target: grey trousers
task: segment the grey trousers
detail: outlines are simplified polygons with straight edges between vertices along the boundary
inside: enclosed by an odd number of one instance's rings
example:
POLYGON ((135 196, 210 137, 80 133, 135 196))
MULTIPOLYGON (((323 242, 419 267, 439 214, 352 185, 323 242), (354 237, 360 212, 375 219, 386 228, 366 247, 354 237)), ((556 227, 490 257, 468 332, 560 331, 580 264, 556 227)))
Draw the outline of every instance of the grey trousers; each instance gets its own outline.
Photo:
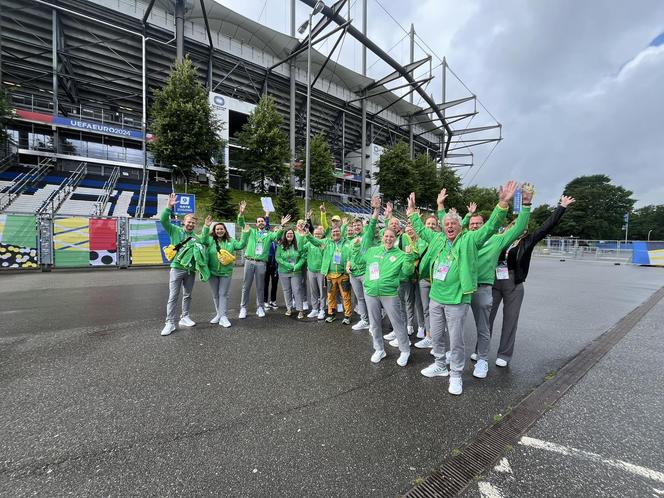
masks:
POLYGON ((401 302, 404 323, 408 326, 424 327, 424 318, 421 301, 419 294, 417 282, 400 282, 399 295, 401 302))
POLYGON ((242 291, 241 304, 241 308, 246 308, 248 304, 248 301, 254 278, 256 283, 256 301, 257 307, 264 307, 264 292, 266 265, 265 262, 256 261, 245 259, 244 272, 242 291))
POLYGON ((384 341, 383 336, 381 307, 383 308, 391 323, 399 344, 399 350, 402 352, 410 352, 409 339, 405 324, 402 319, 402 314, 398 296, 385 296, 373 297, 365 294, 365 300, 367 307, 371 333, 372 332, 374 351, 384 351, 384 341))
POLYGON ((425 329, 428 333, 431 330, 429 308, 429 295, 431 287, 431 283, 425 279, 423 279, 418 282, 419 285, 420 297, 422 305, 425 329))
POLYGON ((310 303, 312 307, 312 310, 325 310, 325 298, 324 283, 325 279, 322 273, 307 271, 308 287, 311 294, 311 299, 310 303))
POLYGON ((510 277, 506 280, 496 280, 492 289, 492 293, 493 303, 489 320, 489 329, 491 334, 493 330, 494 321, 501 301, 503 301, 503 321, 500 342, 497 357, 510 362, 513 355, 516 335, 520 310, 524 296, 524 289, 523 282, 515 286, 514 279, 514 275, 511 270, 509 273, 510 277))
POLYGON ((196 277, 195 273, 189 273, 185 270, 171 268, 169 276, 169 296, 167 304, 167 313, 166 322, 175 324, 176 319, 177 303, 180 293, 181 288, 183 288, 182 317, 188 316, 191 303, 191 296, 196 277))
POLYGON ((431 335, 434 346, 433 350, 436 364, 442 368, 446 368, 445 347, 443 336, 444 323, 446 324, 449 334, 449 350, 451 351, 450 364, 450 375, 454 377, 461 377, 462 375, 465 363, 465 350, 463 329, 465 320, 469 306, 468 304, 443 305, 431 299, 430 304, 430 318, 432 327, 431 335))
POLYGON ((477 331, 477 345, 476 350, 479 358, 488 362, 488 358, 491 335, 489 328, 489 319, 492 308, 493 297, 492 296, 492 285, 481 284, 472 296, 471 307, 475 322, 477 331))
POLYGON ((350 277, 350 281, 353 292, 357 300, 357 305, 359 313, 361 320, 368 321, 368 314, 366 302, 364 292, 364 288, 363 284, 364 280, 364 276, 355 277, 351 275, 350 277))
POLYGON ((209 281, 211 287, 216 313, 219 317, 227 316, 228 308, 228 299, 232 277, 226 277, 210 276, 209 281))
POLYGON ((294 299, 295 303, 295 307, 298 312, 303 310, 303 297, 302 274, 285 273, 287 274, 280 274, 279 278, 282 288, 286 307, 290 309, 294 299))

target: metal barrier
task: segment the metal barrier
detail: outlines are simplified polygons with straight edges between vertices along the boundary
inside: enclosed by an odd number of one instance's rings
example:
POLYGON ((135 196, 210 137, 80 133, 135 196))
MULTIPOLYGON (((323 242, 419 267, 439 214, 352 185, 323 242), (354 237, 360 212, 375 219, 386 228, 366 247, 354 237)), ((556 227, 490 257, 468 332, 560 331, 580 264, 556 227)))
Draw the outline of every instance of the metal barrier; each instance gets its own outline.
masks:
POLYGON ((616 240, 590 240, 574 238, 558 237, 548 237, 538 244, 535 249, 534 254, 538 255, 563 257, 575 259, 590 260, 603 260, 627 262, 631 261, 633 252, 631 240, 627 242, 616 240))

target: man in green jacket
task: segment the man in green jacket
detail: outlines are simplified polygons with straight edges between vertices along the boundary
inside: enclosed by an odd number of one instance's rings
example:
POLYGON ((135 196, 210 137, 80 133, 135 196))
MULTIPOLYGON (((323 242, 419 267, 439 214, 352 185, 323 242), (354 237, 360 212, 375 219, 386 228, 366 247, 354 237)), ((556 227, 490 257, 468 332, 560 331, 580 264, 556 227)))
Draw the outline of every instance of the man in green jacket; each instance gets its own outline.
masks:
MULTIPOLYGON (((247 308, 249 296, 254 279, 256 283, 256 293, 257 315, 260 319, 265 316, 264 305, 264 289, 266 265, 271 244, 283 236, 283 226, 291 219, 290 215, 286 215, 281 220, 281 229, 275 233, 266 230, 265 217, 256 218, 256 228, 250 228, 245 254, 245 261, 240 313, 238 318, 245 319, 247 315, 247 308)), ((245 226, 244 211, 246 207, 246 201, 241 201, 237 221, 238 226, 243 230, 245 226)))
POLYGON ((197 225, 197 217, 193 214, 188 214, 184 217, 182 227, 172 224, 170 220, 176 201, 176 194, 172 193, 169 197, 167 206, 161 214, 160 221, 164 229, 168 233, 171 243, 177 250, 170 265, 169 286, 169 296, 167 304, 167 315, 165 325, 161 332, 162 336, 170 335, 177 328, 175 324, 177 305, 181 289, 183 289, 182 314, 179 322, 180 326, 192 327, 196 324, 189 316, 191 297, 196 275, 196 262, 186 265, 182 258, 186 252, 196 251, 195 244, 200 242, 194 231, 197 225))
MULTIPOLYGON (((492 235, 478 251, 478 288, 473 294, 471 301, 471 309, 476 323, 477 335, 476 356, 478 360, 474 368, 473 375, 477 378, 486 378, 488 371, 488 355, 491 336, 489 323, 489 319, 492 307, 492 287, 496 279, 502 280, 508 278, 506 265, 497 266, 498 259, 502 251, 508 248, 513 242, 519 238, 528 225, 531 205, 534 190, 530 184, 525 183, 522 187, 522 207, 514 224, 502 233, 492 235)), ((473 231, 481 229, 485 224, 482 215, 472 212, 469 221, 469 230, 473 231)))
POLYGON ((431 240, 442 239, 442 244, 431 264, 430 274, 432 278, 432 284, 430 292, 430 314, 431 332, 435 362, 421 371, 422 375, 429 377, 444 376, 450 375, 446 365, 443 335, 446 323, 450 342, 450 365, 452 371, 448 390, 451 394, 458 395, 462 393, 462 376, 465 360, 465 352, 463 330, 465 319, 471 300, 472 294, 477 288, 477 252, 504 221, 509 202, 516 189, 516 182, 509 181, 499 190, 499 202, 488 221, 481 229, 474 231, 462 231, 459 214, 449 212, 445 215, 442 233, 428 231, 424 226, 417 212, 415 194, 411 194, 408 200, 408 209, 407 213, 416 232, 431 244, 431 240))
MULTIPOLYGON (((376 220, 372 219, 368 226, 364 227, 361 219, 357 218, 352 223, 353 232, 355 236, 352 242, 351 258, 347 265, 347 271, 350 275, 350 281, 352 289, 357 301, 357 311, 360 316, 360 320, 352 326, 352 330, 356 331, 369 329, 370 325, 368 315, 365 299, 363 286, 366 266, 361 256, 366 250, 374 245, 376 220)), ((373 197, 372 201, 372 205, 376 202, 380 202, 380 198, 373 197)))

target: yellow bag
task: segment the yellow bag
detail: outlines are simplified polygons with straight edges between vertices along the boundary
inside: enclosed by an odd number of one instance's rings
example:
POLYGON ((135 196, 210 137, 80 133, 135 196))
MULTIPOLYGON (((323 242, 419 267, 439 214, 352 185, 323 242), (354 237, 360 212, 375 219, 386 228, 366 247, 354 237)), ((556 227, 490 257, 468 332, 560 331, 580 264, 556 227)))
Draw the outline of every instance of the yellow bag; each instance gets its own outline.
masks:
POLYGON ((162 248, 165 256, 168 261, 172 261, 175 256, 177 252, 176 247, 172 244, 169 245, 162 248))
POLYGON ((236 258, 232 253, 224 249, 220 249, 217 254, 218 259, 220 263, 224 266, 231 265, 229 264, 235 263, 234 262, 236 258))

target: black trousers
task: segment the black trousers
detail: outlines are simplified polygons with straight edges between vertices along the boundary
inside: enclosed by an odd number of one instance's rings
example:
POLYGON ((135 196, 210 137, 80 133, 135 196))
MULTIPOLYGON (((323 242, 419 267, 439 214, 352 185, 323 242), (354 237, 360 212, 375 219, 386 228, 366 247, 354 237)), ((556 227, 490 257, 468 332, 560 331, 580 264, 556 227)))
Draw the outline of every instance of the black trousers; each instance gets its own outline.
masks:
POLYGON ((279 280, 277 270, 277 266, 276 262, 268 262, 266 266, 264 292, 264 302, 272 302, 276 301, 278 285, 279 280), (268 300, 268 293, 270 298, 268 300))

